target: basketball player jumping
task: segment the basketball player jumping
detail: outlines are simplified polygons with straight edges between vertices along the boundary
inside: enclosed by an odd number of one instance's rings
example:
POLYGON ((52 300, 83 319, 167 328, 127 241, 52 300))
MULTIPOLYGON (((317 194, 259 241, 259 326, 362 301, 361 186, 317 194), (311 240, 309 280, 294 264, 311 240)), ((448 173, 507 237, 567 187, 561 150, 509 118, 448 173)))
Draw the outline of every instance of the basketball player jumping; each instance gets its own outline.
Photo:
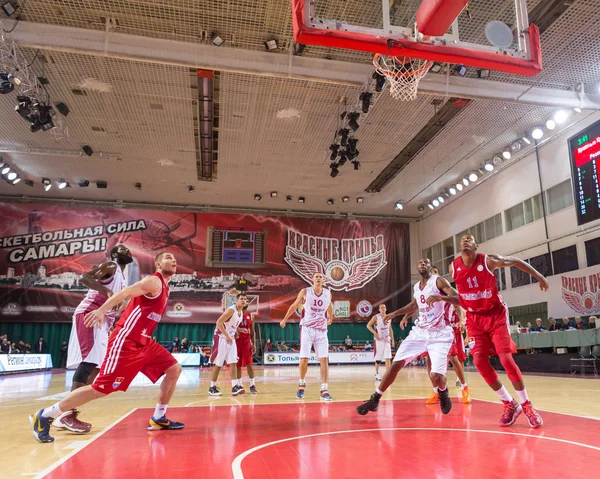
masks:
POLYGON ((91 385, 87 385, 73 391, 66 397, 52 406, 39 411, 29 417, 35 439, 43 443, 54 442, 49 433, 53 420, 65 411, 71 410, 115 391, 125 391, 138 373, 141 372, 154 382, 164 375, 154 413, 149 421, 148 430, 161 430, 182 429, 185 425, 166 419, 166 413, 168 404, 175 390, 182 368, 171 354, 162 346, 152 340, 152 334, 166 311, 169 294, 168 281, 176 271, 177 264, 174 256, 167 252, 162 252, 155 257, 156 272, 151 275, 111 296, 101 307, 86 314, 84 323, 88 327, 102 325, 108 312, 125 300, 130 299, 128 306, 117 323, 109 339, 108 350, 101 367, 99 374, 91 385))
POLYGON ((238 327, 242 321, 243 311, 247 304, 247 296, 243 293, 239 293, 236 297, 236 304, 229 307, 224 311, 217 321, 211 351, 211 361, 214 365, 212 371, 211 383, 209 390, 209 395, 214 396, 221 396, 222 394, 216 385, 221 368, 227 363, 230 368, 230 375, 232 382, 232 396, 245 393, 241 379, 238 379, 237 371, 238 353, 235 337, 238 327))
POLYGON ((527 263, 517 258, 492 255, 478 254, 476 240, 471 234, 463 235, 460 241, 461 255, 452 262, 452 273, 459 294, 446 297, 434 295, 426 301, 432 306, 441 300, 455 305, 459 304, 466 310, 468 339, 476 367, 487 384, 498 394, 504 405, 504 411, 500 421, 500 426, 511 426, 523 411, 531 427, 536 428, 543 424, 542 418, 533 407, 528 396, 521 373, 512 356, 517 351, 509 333, 509 322, 508 309, 498 292, 496 278, 493 273, 494 269, 513 266, 533 276, 539 283, 540 289, 545 292, 550 287, 547 279, 527 263), (497 354, 503 367, 517 394, 519 402, 515 401, 499 380, 496 372, 489 363, 489 354, 497 354))
POLYGON ((242 378, 242 368, 246 367, 250 383, 250 394, 257 394, 257 390, 255 384, 255 376, 253 368, 253 356, 256 352, 256 337, 254 323, 251 313, 247 311, 248 305, 243 310, 243 315, 242 320, 236 332, 236 345, 239 359, 237 365, 237 375, 238 383, 243 389, 242 378))
POLYGON ((379 314, 373 316, 367 325, 367 329, 374 335, 375 352, 374 350, 375 366, 376 371, 375 378, 378 382, 382 380, 379 371, 381 361, 385 359, 386 371, 390 369, 391 361, 391 347, 394 343, 393 331, 391 327, 391 318, 386 315, 387 308, 385 304, 379 305, 379 314))
POLYGON ((300 291, 295 301, 289 308, 284 318, 280 323, 281 328, 285 328, 287 320, 303 303, 302 316, 300 323, 300 342, 299 387, 296 398, 303 399, 306 385, 305 381, 311 349, 314 345, 315 352, 320 362, 321 383, 320 398, 325 401, 333 401, 332 397, 328 391, 328 350, 329 346, 327 332, 327 327, 333 322, 333 313, 331 291, 323 286, 324 278, 322 273, 316 272, 313 276, 313 287, 305 288, 300 291))
POLYGON ((401 344, 394 358, 391 368, 387 370, 378 389, 371 395, 370 399, 356 408, 358 414, 365 415, 370 411, 377 411, 381 397, 394 381, 399 371, 414 358, 427 351, 432 363, 430 377, 439 391, 441 412, 446 415, 451 409, 452 405, 447 386, 446 373, 449 352, 454 340, 452 329, 447 320, 443 304, 428 305, 426 299, 433 295, 439 295, 441 290, 450 295, 457 293, 444 278, 431 274, 432 265, 429 259, 423 257, 418 264, 418 271, 421 277, 420 281, 414 285, 414 299, 407 305, 389 315, 390 319, 400 315, 409 314, 419 311, 419 316, 408 336, 401 344))
MULTIPOLYGON (((84 319, 86 314, 101 307, 109 297, 128 286, 124 273, 125 267, 133 261, 131 253, 125 245, 118 245, 110 251, 111 261, 102 263, 81 276, 80 283, 89 288, 84 298, 75 310, 68 348, 67 369, 76 369, 73 378, 71 392, 93 382, 98 373, 100 365, 106 353, 109 334, 117 312, 113 310, 108 311, 102 325, 96 324, 91 328, 84 327, 84 319)), ((92 425, 78 419, 79 411, 73 409, 66 411, 54 420, 53 426, 59 429, 64 429, 77 433, 88 433, 91 429, 92 425)))

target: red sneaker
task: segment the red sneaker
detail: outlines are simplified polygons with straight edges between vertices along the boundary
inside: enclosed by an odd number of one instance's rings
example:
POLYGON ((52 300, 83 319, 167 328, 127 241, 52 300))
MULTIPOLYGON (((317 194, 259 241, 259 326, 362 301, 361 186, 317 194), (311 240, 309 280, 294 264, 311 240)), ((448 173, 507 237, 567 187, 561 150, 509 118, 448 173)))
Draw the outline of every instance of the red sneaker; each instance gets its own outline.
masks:
POLYGON ((502 417, 500 418, 499 425, 503 427, 511 426, 515 422, 518 417, 523 411, 522 407, 514 400, 512 402, 502 401, 504 405, 504 411, 502 417))
POLYGON ((524 403, 523 402, 522 407, 523 411, 527 418, 531 428, 538 428, 543 424, 543 420, 537 411, 533 407, 530 401, 528 401, 524 403))
POLYGON ((88 423, 78 420, 79 411, 74 409, 65 412, 56 418, 56 427, 62 429, 66 429, 72 432, 77 433, 86 433, 90 432, 92 425, 88 423))

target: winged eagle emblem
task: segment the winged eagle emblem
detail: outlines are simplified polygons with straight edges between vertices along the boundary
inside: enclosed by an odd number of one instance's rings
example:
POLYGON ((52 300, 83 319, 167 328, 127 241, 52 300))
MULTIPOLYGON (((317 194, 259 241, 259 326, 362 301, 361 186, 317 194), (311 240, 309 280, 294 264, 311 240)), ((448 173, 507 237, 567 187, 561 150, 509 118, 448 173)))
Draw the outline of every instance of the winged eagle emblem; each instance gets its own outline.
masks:
POLYGON ((591 293, 588 293, 581 295, 574 293, 563 288, 561 288, 562 292, 562 297, 563 299, 573 311, 583 315, 587 315, 598 314, 600 311, 600 290, 595 296, 591 293))

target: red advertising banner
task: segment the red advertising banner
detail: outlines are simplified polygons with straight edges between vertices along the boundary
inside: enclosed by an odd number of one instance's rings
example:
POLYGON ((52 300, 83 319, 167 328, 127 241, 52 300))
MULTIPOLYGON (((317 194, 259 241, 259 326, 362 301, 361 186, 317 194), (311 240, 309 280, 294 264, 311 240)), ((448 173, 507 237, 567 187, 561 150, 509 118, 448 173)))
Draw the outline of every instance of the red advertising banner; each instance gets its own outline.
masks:
POLYGON ((408 301, 410 292, 409 233, 408 224, 350 220, 338 220, 141 210, 85 208, 49 205, 2 204, 0 208, 0 321, 50 322, 71 320, 72 314, 87 290, 78 280, 81 274, 109 259, 109 251, 118 244, 124 244, 131 250, 134 260, 124 271, 129 285, 154 271, 154 255, 166 250, 175 254, 179 269, 170 282, 171 294, 165 322, 215 322, 221 311, 232 303, 239 289, 247 291, 251 310, 259 322, 280 321, 301 288, 306 287, 315 271, 323 272, 328 287, 332 290, 336 321, 354 321, 368 319, 381 301, 391 309, 408 301))

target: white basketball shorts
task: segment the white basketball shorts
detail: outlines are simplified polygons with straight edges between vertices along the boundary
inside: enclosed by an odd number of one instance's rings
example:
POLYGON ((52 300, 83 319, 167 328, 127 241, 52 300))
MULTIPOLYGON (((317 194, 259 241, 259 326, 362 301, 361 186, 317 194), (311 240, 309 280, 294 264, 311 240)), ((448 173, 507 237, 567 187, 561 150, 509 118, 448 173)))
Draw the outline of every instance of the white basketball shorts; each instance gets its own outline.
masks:
POLYGON ((78 367, 81 362, 85 362, 97 365, 99 367, 101 365, 106 354, 108 342, 107 319, 100 327, 96 323, 92 328, 87 328, 84 324, 85 313, 78 313, 73 315, 73 323, 68 346, 67 359, 67 369, 74 369, 78 367))
POLYGON ((387 341, 381 341, 375 340, 375 344, 374 357, 375 361, 380 361, 390 359, 392 358, 391 347, 389 337, 387 341))
POLYGON ((221 367, 226 363, 230 365, 238 363, 237 346, 235 339, 232 342, 232 344, 228 344, 225 337, 219 334, 215 334, 213 338, 213 343, 211 349, 211 353, 210 362, 215 365, 221 367))
POLYGON ((403 360, 407 363, 416 357, 426 352, 429 354, 432 372, 445 375, 447 371, 448 355, 454 341, 454 336, 451 326, 440 329, 424 329, 417 327, 413 327, 407 338, 401 344, 394 358, 394 362, 403 360))
POLYGON ((327 358, 329 345, 328 340, 327 331, 312 328, 304 326, 300 326, 300 351, 299 358, 310 358, 311 348, 314 346, 315 353, 318 358, 327 358))

